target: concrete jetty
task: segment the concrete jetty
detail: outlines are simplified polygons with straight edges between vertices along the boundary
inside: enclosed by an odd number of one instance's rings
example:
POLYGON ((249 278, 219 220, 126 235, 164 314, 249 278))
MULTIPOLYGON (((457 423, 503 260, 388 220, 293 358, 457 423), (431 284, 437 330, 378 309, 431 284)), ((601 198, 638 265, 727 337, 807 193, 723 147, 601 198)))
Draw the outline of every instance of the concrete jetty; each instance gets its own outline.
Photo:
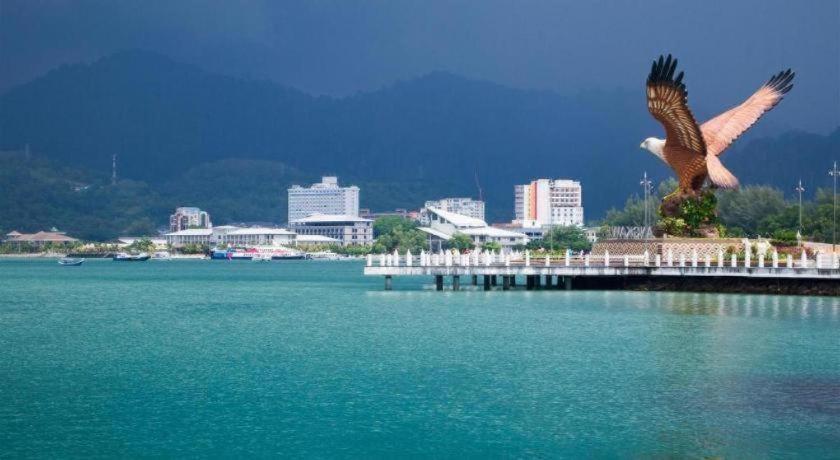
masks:
POLYGON ((797 258, 790 255, 781 256, 775 252, 768 256, 738 258, 721 253, 716 257, 698 257, 695 252, 691 257, 655 254, 627 255, 612 257, 607 253, 601 256, 567 253, 560 257, 533 255, 529 252, 500 254, 487 252, 463 254, 445 251, 431 254, 423 252, 418 255, 394 253, 368 256, 364 275, 384 277, 386 290, 392 289, 394 276, 427 276, 433 278, 436 290, 443 290, 447 284, 456 291, 468 284, 487 290, 536 289, 593 289, 670 290, 821 295, 840 295, 840 258, 836 255, 822 255, 809 259, 804 252, 797 258))

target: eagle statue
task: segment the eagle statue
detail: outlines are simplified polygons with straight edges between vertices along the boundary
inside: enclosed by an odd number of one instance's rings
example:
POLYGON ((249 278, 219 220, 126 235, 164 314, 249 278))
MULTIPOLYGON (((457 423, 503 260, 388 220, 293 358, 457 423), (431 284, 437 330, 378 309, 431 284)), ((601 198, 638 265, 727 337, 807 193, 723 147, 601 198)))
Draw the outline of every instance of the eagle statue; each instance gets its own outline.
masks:
POLYGON ((676 173, 679 184, 678 193, 683 196, 697 196, 707 179, 717 188, 737 188, 739 183, 736 177, 722 165, 719 157, 736 139, 753 125, 765 113, 774 107, 792 87, 791 83, 795 74, 789 69, 774 76, 741 104, 699 125, 696 121, 687 103, 687 94, 682 71, 674 77, 678 61, 669 55, 654 61, 646 84, 648 109, 652 116, 662 124, 665 130, 665 140, 651 137, 644 140, 640 147, 648 150, 668 164, 676 173))

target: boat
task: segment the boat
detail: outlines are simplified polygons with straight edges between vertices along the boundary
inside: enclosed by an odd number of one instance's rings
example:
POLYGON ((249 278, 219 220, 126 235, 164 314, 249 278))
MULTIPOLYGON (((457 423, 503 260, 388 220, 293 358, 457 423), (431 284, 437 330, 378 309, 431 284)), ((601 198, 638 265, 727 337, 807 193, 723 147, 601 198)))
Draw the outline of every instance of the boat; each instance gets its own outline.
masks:
POLYGON ((299 251, 283 247, 265 246, 260 247, 216 249, 211 251, 211 259, 218 260, 300 260, 309 258, 307 254, 299 251))
POLYGON ((138 262, 147 261, 152 257, 146 253, 133 254, 125 253, 118 253, 114 255, 112 260, 115 261, 138 262))
POLYGON ((58 260, 58 264, 64 266, 80 266, 86 260, 83 258, 75 258, 65 257, 58 260))
POLYGON ((171 260, 171 254, 167 251, 158 251, 154 253, 153 254, 151 258, 154 260, 171 260))

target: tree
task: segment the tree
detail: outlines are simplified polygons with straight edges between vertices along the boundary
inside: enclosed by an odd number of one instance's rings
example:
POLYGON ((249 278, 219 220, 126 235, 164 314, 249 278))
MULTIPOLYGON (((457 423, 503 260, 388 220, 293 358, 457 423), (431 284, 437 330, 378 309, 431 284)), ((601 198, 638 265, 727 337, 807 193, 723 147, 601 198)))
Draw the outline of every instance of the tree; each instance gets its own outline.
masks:
POLYGON ((588 250, 591 248, 591 244, 587 238, 585 232, 580 228, 576 226, 561 226, 554 227, 546 233, 542 239, 534 241, 528 244, 528 249, 543 249, 557 251, 564 251, 568 249, 575 251, 588 250))
POLYGON ((736 227, 742 230, 747 236, 755 236, 762 232, 771 233, 777 229, 770 225, 761 226, 761 222, 767 222, 775 216, 783 213, 787 205, 784 199, 783 193, 779 190, 768 186, 747 186, 737 190, 718 191, 718 209, 720 220, 728 227, 736 227))
POLYGON ((376 219, 373 224, 374 237, 390 234, 399 229, 404 231, 417 228, 417 223, 401 216, 384 216, 376 219))
POLYGON ((483 244, 482 245, 482 249, 490 251, 500 251, 502 247, 501 246, 498 242, 490 241, 483 244))
POLYGON ((135 241, 126 247, 129 251, 150 252, 155 251, 155 244, 148 238, 143 238, 135 241))
POLYGON ((473 249, 475 245, 473 243, 471 237, 465 234, 461 233, 455 233, 452 237, 448 242, 448 247, 456 249, 461 251, 473 249))

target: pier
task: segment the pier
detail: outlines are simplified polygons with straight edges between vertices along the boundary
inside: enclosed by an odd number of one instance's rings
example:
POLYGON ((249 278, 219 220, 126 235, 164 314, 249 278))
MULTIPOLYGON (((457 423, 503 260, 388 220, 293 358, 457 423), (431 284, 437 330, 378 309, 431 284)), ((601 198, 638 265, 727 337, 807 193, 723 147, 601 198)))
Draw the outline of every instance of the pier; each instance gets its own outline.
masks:
POLYGON ((618 257, 577 254, 567 251, 564 256, 533 256, 530 252, 499 254, 489 252, 462 254, 445 251, 431 254, 423 252, 418 255, 393 253, 368 256, 364 272, 366 276, 383 276, 385 290, 392 290, 395 277, 416 276, 433 278, 435 290, 441 291, 447 288, 457 292, 469 284, 485 291, 522 289, 527 290, 620 289, 631 290, 678 290, 708 292, 728 292, 827 295, 840 295, 840 259, 837 254, 829 255, 820 254, 810 260, 803 252, 798 258, 791 255, 780 256, 776 251, 769 256, 747 257, 740 259, 720 253, 717 257, 680 254, 679 258, 670 253, 663 257, 659 254, 626 255, 618 257))

